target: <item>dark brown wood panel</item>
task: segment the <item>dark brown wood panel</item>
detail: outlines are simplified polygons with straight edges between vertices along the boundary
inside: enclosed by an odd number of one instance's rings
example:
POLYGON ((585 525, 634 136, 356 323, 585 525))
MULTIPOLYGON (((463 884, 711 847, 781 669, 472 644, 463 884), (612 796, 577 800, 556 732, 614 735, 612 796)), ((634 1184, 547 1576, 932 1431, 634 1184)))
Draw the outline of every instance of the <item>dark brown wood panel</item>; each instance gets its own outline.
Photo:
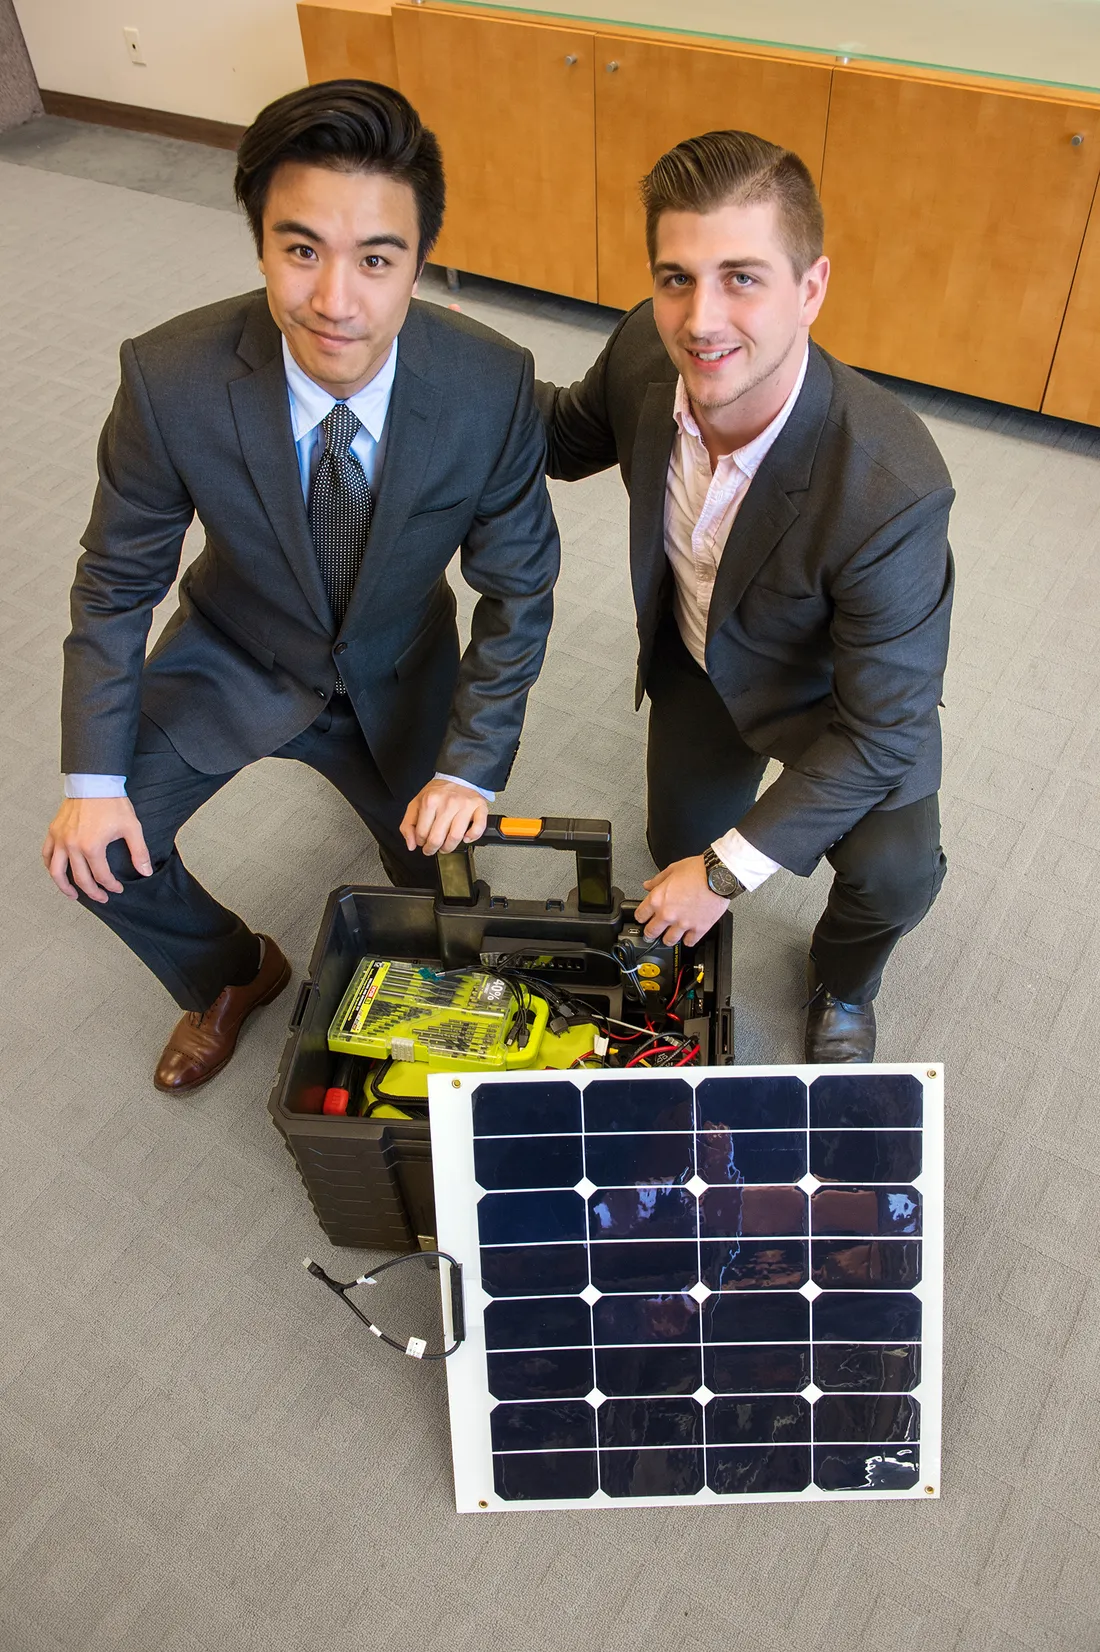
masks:
POLYGON ((45 113, 70 119, 128 130, 156 134, 231 150, 237 148, 246 127, 177 113, 43 89, 41 95, 45 113))

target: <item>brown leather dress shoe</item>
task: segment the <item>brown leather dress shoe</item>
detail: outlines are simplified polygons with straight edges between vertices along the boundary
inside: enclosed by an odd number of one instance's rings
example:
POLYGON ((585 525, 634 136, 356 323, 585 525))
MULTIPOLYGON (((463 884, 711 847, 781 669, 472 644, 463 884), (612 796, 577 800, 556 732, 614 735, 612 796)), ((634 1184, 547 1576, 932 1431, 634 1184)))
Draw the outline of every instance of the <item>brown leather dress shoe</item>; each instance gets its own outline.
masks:
POLYGON ((179 1021, 162 1054, 154 1076, 155 1086, 161 1091, 176 1093, 193 1090, 208 1081, 228 1063, 234 1052, 243 1023, 253 1010, 274 1000, 285 988, 291 976, 290 964, 270 936, 261 936, 265 950, 255 978, 244 986, 226 986, 206 1012, 189 1012, 179 1021))

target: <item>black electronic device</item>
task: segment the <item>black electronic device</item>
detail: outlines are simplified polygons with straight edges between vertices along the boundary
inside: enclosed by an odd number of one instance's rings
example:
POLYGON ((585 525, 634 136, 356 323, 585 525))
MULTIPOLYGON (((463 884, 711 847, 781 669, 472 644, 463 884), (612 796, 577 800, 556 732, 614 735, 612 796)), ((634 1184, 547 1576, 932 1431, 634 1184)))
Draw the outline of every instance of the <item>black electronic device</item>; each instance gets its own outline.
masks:
POLYGON ((437 858, 440 886, 438 895, 389 888, 345 887, 332 891, 306 977, 299 990, 268 1108, 298 1166, 321 1226, 333 1244, 408 1252, 435 1249, 434 1195, 428 1121, 410 1080, 423 1077, 408 1066, 364 1063, 366 1094, 349 1098, 346 1113, 324 1113, 324 1101, 335 1076, 328 1029, 364 957, 414 961, 436 971, 484 970, 511 980, 548 1006, 545 1037, 569 1053, 557 1066, 645 1069, 719 1064, 732 1060, 731 933, 727 915, 694 947, 649 942, 635 918, 635 905, 613 885, 609 823, 568 819, 520 820, 492 817, 482 842, 554 849, 576 855, 577 885, 566 896, 524 901, 494 894, 477 875, 472 845, 437 858), (576 1049, 582 1027, 595 1027, 595 1037, 576 1049))
POLYGON ((681 943, 666 944, 659 939, 651 939, 646 936, 643 927, 636 923, 624 924, 614 951, 638 1000, 650 1016, 662 1014, 671 1008, 677 991, 682 968, 683 950, 681 943))

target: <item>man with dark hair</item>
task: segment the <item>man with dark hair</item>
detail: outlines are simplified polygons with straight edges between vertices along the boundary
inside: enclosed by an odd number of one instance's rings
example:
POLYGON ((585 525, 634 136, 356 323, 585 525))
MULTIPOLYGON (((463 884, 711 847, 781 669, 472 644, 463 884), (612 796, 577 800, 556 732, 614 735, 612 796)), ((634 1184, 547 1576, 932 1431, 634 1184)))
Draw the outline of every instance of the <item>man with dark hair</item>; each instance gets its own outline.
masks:
POLYGON ((630 494, 630 559, 640 644, 637 698, 649 694, 648 838, 659 868, 637 913, 650 936, 697 941, 737 897, 782 868, 807 877, 824 856, 836 872, 826 908, 811 942, 805 1056, 810 1062, 871 1060, 875 1047, 874 999, 893 946, 927 913, 944 877, 937 795, 942 760, 938 709, 946 658, 953 574, 946 529, 953 493, 945 466, 924 425, 896 397, 828 356, 808 338, 829 282, 821 209, 811 177, 799 157, 751 134, 729 131, 688 139, 660 159, 642 184, 654 295, 625 316, 585 379, 567 389, 539 385, 552 476, 575 479, 618 464, 630 494), (783 765, 777 780, 757 796, 769 758, 783 765))
POLYGON ((412 299, 417 280, 442 224, 445 181, 437 142, 401 94, 372 83, 343 80, 295 92, 265 108, 242 140, 235 188, 254 232, 266 288, 180 317, 121 347, 122 383, 100 444, 98 489, 72 593, 72 630, 66 642, 61 734, 66 800, 48 830, 42 857, 61 890, 97 913, 146 962, 185 1011, 159 1062, 154 1083, 170 1092, 195 1089, 231 1059, 244 1018, 283 990, 291 970, 279 948, 215 900, 184 867, 174 843, 181 825, 242 767, 266 755, 298 759, 323 773, 351 803, 377 839, 386 873, 399 886, 431 885, 428 855, 480 836, 494 791, 506 782, 551 622, 559 543, 544 480, 545 449, 529 353, 473 321, 412 299), (144 652, 152 611, 176 578, 184 533, 196 515, 206 530, 205 547, 180 580, 179 606, 147 661, 144 652), (459 547, 464 577, 480 593, 462 660, 446 569, 459 547))

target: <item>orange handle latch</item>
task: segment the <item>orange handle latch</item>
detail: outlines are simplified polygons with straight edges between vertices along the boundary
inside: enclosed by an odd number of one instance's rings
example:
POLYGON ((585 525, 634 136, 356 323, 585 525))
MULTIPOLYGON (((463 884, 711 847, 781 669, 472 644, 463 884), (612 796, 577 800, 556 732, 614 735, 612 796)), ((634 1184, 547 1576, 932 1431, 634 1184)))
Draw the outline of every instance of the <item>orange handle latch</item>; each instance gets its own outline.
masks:
POLYGON ((502 817, 499 824, 499 828, 503 836, 521 839, 533 839, 539 836, 543 828, 543 819, 516 817, 502 817))

